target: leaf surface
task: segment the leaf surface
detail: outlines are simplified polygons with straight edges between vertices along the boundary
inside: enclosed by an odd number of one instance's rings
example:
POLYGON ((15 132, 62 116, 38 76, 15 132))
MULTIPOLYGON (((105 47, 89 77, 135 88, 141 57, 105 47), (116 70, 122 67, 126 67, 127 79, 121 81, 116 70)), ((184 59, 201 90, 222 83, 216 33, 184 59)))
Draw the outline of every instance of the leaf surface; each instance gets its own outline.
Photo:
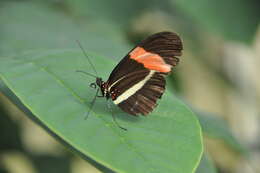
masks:
MULTIPOLYGON (((128 131, 124 131, 117 127, 113 121, 110 110, 107 107, 107 101, 103 98, 97 98, 95 105, 87 120, 83 120, 89 108, 90 103, 96 93, 92 88, 88 87, 90 83, 96 81, 92 77, 74 72, 77 70, 84 70, 87 72, 94 73, 81 51, 67 50, 52 50, 45 52, 31 52, 15 58, 2 58, 0 65, 0 76, 3 82, 19 99, 32 113, 39 122, 45 126, 53 133, 60 138, 73 149, 101 164, 108 168, 117 172, 154 173, 168 172, 175 173, 189 173, 194 172, 200 160, 202 152, 202 143, 201 130, 198 121, 190 109, 173 96, 169 91, 166 91, 153 113, 146 117, 142 116, 136 117, 124 113, 115 106, 113 106, 113 110, 120 125, 128 129, 128 131)), ((88 53, 91 60, 97 69, 100 76, 106 80, 111 70, 117 63, 92 53, 88 53)), ((7 91, 2 88, 4 93, 8 95, 7 91)))

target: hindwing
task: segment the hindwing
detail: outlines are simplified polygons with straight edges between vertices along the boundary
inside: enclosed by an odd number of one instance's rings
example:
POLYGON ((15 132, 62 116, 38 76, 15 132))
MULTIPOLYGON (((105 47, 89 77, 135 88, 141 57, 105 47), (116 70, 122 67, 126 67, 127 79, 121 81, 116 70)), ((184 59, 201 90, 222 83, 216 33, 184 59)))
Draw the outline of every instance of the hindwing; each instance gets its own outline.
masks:
POLYGON ((146 71, 140 71, 127 75, 127 77, 121 79, 112 86, 109 91, 111 93, 115 93, 116 97, 112 97, 113 102, 117 105, 124 111, 130 114, 135 115, 139 114, 146 115, 152 111, 155 108, 157 100, 161 97, 165 89, 165 84, 164 73, 160 73, 155 71, 144 70, 146 71))

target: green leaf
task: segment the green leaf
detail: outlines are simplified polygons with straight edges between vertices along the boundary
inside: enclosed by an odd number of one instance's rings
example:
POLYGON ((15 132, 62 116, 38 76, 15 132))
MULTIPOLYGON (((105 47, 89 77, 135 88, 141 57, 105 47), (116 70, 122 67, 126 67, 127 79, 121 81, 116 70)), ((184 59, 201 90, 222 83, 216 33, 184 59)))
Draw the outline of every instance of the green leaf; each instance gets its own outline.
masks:
POLYGON ((222 139, 223 141, 233 149, 238 152, 242 154, 246 154, 247 152, 246 148, 234 137, 225 121, 217 116, 207 113, 200 112, 196 112, 196 116, 197 115, 201 125, 203 133, 208 136, 210 137, 222 139))
POLYGON ((205 30, 211 31, 222 35, 223 36, 228 39, 249 42, 253 39, 260 21, 259 18, 259 6, 257 1, 249 0, 248 1, 242 0, 228 0, 230 1, 222 0, 199 0, 195 1, 185 0, 171 0, 175 8, 177 5, 181 10, 192 18, 199 25, 201 29, 205 27, 205 30))
POLYGON ((196 173, 217 173, 217 171, 215 167, 210 159, 208 155, 204 154, 203 155, 198 168, 196 171, 196 173))
MULTIPOLYGON (((141 116, 137 117, 130 116, 116 108, 116 106, 113 107, 118 123, 122 126, 128 129, 128 131, 123 131, 114 124, 110 112, 106 106, 107 102, 102 98, 98 98, 94 107, 86 121, 84 117, 89 108, 89 104, 95 94, 92 88, 87 86, 96 79, 75 72, 75 70, 84 70, 90 73, 92 72, 91 67, 81 52, 71 50, 63 51, 56 51, 41 52, 32 52, 16 58, 2 58, 0 65, 0 77, 5 84, 33 114, 36 119, 50 131, 69 145, 73 149, 77 151, 81 154, 117 172, 136 172, 149 173, 154 172, 189 173, 194 172, 200 160, 202 152, 202 141, 200 125, 192 112, 182 103, 167 91, 160 102, 158 106, 152 114, 146 117, 141 116)), ((106 79, 116 63, 110 60, 91 53, 90 56, 93 63, 98 70, 99 75, 106 79)))
MULTIPOLYGON (((93 160, 85 155, 84 155, 77 150, 73 148, 61 138, 54 133, 46 126, 35 116, 32 113, 29 109, 25 107, 22 103, 8 87, 0 80, 0 91, 2 91, 9 99, 11 101, 22 111, 31 119, 37 123, 48 132, 57 139, 57 140, 66 145, 70 148, 73 149, 71 150, 77 154, 78 154, 102 172, 107 173, 114 173, 114 172, 93 160)), ((31 158, 31 160, 35 160, 35 158, 31 158)), ((10 132, 8 132, 9 137, 10 136, 10 132)), ((11 136, 12 138, 15 136, 11 136)), ((33 157, 33 155, 30 156, 33 157)))

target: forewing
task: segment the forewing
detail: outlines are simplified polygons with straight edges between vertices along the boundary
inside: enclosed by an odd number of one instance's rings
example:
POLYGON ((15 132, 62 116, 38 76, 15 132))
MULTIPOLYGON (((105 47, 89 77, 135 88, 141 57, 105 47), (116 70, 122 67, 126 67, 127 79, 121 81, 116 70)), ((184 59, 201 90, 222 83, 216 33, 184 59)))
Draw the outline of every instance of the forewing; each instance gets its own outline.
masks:
POLYGON ((156 34, 155 34, 142 41, 138 46, 142 47, 143 48, 148 52, 154 53, 157 54, 163 58, 166 63, 171 65, 174 66, 178 64, 179 60, 180 59, 176 56, 181 56, 183 47, 182 42, 180 38, 176 33, 170 32, 161 32, 156 34))
POLYGON ((154 70, 160 72, 166 73, 170 72, 172 67, 178 64, 179 60, 177 56, 181 56, 181 52, 183 48, 182 43, 178 35, 172 32, 161 32, 150 36, 144 40, 140 43, 127 54, 119 63, 114 69, 110 75, 108 81, 109 85, 113 83, 123 76, 135 71, 139 71, 145 68, 150 70, 154 70))
POLYGON ((108 80, 107 81, 109 85, 110 85, 117 81, 123 77, 124 77, 134 72, 137 72, 145 70, 144 66, 140 63, 134 60, 129 58, 129 54, 125 57, 124 57, 114 69, 110 75, 108 80))

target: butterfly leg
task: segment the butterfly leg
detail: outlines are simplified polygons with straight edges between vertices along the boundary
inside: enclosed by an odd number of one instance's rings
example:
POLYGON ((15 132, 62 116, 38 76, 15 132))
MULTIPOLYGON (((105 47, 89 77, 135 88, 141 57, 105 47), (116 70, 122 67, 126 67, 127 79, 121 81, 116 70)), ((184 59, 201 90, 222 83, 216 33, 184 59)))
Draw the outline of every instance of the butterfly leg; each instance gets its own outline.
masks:
POLYGON ((110 104, 109 103, 109 99, 107 102, 107 106, 111 113, 113 118, 114 123, 120 128, 123 130, 127 131, 127 129, 119 125, 119 124, 116 120, 115 115, 114 115, 110 104))
POLYGON ((90 104, 90 107, 84 119, 86 120, 88 118, 89 114, 93 107, 97 97, 98 97, 99 87, 96 91, 96 93, 90 104))

